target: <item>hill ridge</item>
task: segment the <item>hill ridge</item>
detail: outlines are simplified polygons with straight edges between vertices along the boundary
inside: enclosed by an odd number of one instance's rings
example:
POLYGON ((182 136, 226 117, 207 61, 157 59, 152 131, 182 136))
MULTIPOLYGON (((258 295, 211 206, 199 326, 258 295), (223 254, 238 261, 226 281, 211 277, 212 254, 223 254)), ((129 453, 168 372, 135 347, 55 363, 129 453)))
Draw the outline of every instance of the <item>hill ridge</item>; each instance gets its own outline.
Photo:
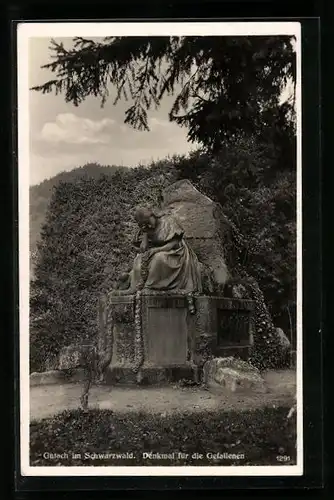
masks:
MULTIPOLYGON (((29 187, 29 197, 30 245, 30 252, 34 254, 40 233, 41 227, 44 221, 50 199, 54 188, 61 182, 72 182, 78 179, 88 177, 97 178, 103 175, 112 175, 117 171, 129 168, 128 167, 113 165, 102 165, 98 163, 90 162, 69 171, 63 171, 50 178, 44 180, 38 184, 29 187)), ((33 264, 31 261, 31 272, 33 275, 33 264)))

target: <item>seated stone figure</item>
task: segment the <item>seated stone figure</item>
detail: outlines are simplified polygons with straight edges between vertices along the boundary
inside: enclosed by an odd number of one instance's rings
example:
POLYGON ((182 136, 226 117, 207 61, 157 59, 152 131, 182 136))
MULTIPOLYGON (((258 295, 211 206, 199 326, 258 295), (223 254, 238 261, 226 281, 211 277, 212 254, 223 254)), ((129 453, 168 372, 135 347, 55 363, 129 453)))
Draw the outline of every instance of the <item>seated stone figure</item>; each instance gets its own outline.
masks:
POLYGON ((132 269, 128 276, 122 276, 122 283, 118 288, 118 294, 130 294, 144 288, 159 291, 181 290, 189 293, 194 292, 202 293, 201 267, 196 255, 187 243, 184 237, 184 231, 176 219, 167 212, 159 212, 147 207, 136 207, 135 217, 139 230, 134 243, 140 250, 134 260, 132 269))

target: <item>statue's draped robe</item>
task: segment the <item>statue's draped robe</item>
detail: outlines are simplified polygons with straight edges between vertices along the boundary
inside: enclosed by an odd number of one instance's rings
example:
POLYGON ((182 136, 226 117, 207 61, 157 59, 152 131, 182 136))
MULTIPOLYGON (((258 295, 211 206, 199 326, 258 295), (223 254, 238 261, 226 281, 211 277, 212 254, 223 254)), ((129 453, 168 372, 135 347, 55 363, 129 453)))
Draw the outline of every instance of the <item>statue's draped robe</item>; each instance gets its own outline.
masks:
MULTIPOLYGON (((149 248, 161 249, 149 257, 147 264, 148 268, 148 272, 145 287, 155 290, 180 290, 188 292, 202 292, 200 265, 196 255, 184 239, 184 231, 175 218, 168 214, 163 214, 157 217, 157 226, 148 233, 149 248), (171 245, 167 250, 162 247, 167 244, 171 245)), ((131 272, 131 288, 135 288, 141 277, 141 269, 143 254, 139 254, 135 257, 133 268, 131 272)), ((139 232, 137 236, 137 245, 141 236, 139 232)))

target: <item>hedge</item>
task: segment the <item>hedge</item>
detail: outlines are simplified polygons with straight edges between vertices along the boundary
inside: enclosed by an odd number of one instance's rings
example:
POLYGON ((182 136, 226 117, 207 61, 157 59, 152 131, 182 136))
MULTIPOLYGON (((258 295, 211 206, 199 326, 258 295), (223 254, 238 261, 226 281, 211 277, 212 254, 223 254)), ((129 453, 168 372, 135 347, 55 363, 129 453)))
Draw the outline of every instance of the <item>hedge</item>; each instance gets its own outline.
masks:
POLYGON ((55 417, 31 422, 30 431, 30 460, 32 466, 94 466, 211 465, 294 465, 296 460, 296 423, 294 419, 287 420, 288 407, 271 407, 239 412, 233 411, 197 412, 166 414, 151 414, 136 412, 124 414, 115 414, 110 410, 91 409, 87 412, 80 410, 65 411, 55 417), (176 454, 171 458, 159 458, 147 455, 143 459, 143 453, 164 454, 176 454), (134 454, 126 457, 113 457, 112 454, 127 454, 134 454), (178 452, 189 454, 187 458, 178 456, 178 452), (61 459, 58 455, 65 454, 61 459), (198 454, 196 459, 192 454, 198 454), (98 454, 104 455, 99 458, 98 454))

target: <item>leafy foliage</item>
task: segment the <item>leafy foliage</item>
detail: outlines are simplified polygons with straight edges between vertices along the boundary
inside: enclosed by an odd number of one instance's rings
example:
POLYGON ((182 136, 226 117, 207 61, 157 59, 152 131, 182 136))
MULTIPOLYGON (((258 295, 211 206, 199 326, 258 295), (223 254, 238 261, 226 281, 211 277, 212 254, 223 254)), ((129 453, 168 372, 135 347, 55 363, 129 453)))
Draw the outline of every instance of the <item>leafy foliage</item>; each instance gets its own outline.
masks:
POLYGON ((148 130, 148 111, 153 107, 158 107, 166 94, 175 96, 168 118, 188 128, 188 140, 202 144, 202 150, 188 157, 173 158, 147 168, 116 171, 112 177, 85 178, 67 185, 61 183, 55 191, 37 253, 34 257, 36 264, 36 278, 32 285, 32 365, 43 366, 43 357, 52 355, 65 343, 73 343, 76 338, 96 338, 96 303, 98 294, 109 289, 116 277, 130 266, 134 253, 131 242, 134 227, 131 212, 135 204, 143 201, 158 204, 163 186, 179 178, 189 178, 203 192, 221 204, 223 211, 233 224, 233 242, 225 251, 229 266, 240 279, 256 276, 258 283, 253 281, 251 292, 258 303, 256 349, 257 363, 261 365, 276 357, 274 346, 272 316, 276 325, 293 334, 295 319, 295 183, 296 151, 294 102, 290 100, 280 105, 281 92, 288 81, 295 82, 295 55, 291 36, 245 37, 107 37, 101 42, 76 37, 74 48, 67 50, 62 44, 52 43, 53 61, 44 66, 55 73, 55 79, 33 88, 37 91, 64 93, 66 101, 78 105, 90 95, 99 96, 103 104, 108 97, 110 84, 116 88, 116 102, 120 99, 130 100, 124 121, 140 130, 148 130))
POLYGON ((166 95, 175 95, 169 114, 170 120, 188 128, 188 141, 198 142, 210 150, 217 151, 226 140, 238 134, 248 135, 255 132, 262 139, 284 134, 294 126, 294 106, 291 100, 280 106, 280 95, 287 82, 295 82, 296 64, 292 36, 242 36, 238 37, 224 36, 193 36, 188 37, 108 37, 99 42, 80 37, 74 38, 74 47, 68 50, 61 44, 51 41, 53 60, 43 66, 55 73, 55 78, 32 88, 43 93, 64 93, 66 101, 78 106, 90 95, 99 97, 103 106, 109 95, 110 84, 116 88, 115 104, 121 99, 130 102, 125 114, 125 122, 140 130, 149 130, 148 111, 153 107, 157 108, 166 95))
POLYGON ((92 177, 81 178, 77 177, 75 182, 58 183, 53 194, 37 248, 35 279, 31 283, 31 370, 39 370, 56 357, 61 347, 87 339, 94 341, 97 337, 97 301, 99 296, 111 288, 120 274, 128 269, 135 254, 132 245, 134 230, 134 222, 131 211, 135 203, 144 200, 158 202, 147 195, 147 186, 155 183, 158 189, 163 188, 163 180, 169 178, 168 169, 159 168, 161 172, 154 182, 154 169, 139 168, 129 171, 118 170, 112 177, 103 175, 96 179, 92 177))
POLYGON ((223 212, 234 225, 234 237, 233 248, 227 250, 226 258, 230 258, 229 269, 235 269, 238 264, 251 275, 255 277, 264 293, 266 303, 276 323, 291 335, 295 323, 296 291, 296 193, 295 162, 279 164, 280 156, 272 155, 272 147, 251 137, 247 138, 239 137, 229 142, 222 150, 219 156, 210 156, 199 153, 192 154, 189 158, 181 158, 177 166, 181 177, 189 178, 200 190, 222 205, 223 212), (237 239, 241 248, 238 256, 236 247, 237 239))
POLYGON ((136 227, 133 218, 133 209, 136 204, 145 203, 159 205, 163 188, 181 178, 189 178, 204 193, 221 203, 224 212, 234 225, 233 245, 225 252, 230 270, 238 277, 256 276, 260 287, 254 285, 252 293, 260 305, 257 318, 255 359, 257 366, 264 367, 271 357, 277 364, 278 360, 273 334, 268 331, 268 324, 272 330, 271 313, 275 324, 289 332, 291 319, 294 329, 295 291, 295 201, 294 174, 287 170, 276 176, 273 182, 267 170, 266 153, 262 144, 245 144, 242 150, 240 142, 231 142, 221 158, 199 153, 185 157, 175 157, 153 164, 150 168, 122 169, 109 176, 94 178, 76 178, 75 182, 58 184, 54 191, 38 248, 36 276, 31 285, 31 370, 45 369, 47 359, 55 358, 61 347, 87 339, 94 341, 97 337, 97 300, 100 295, 111 289, 119 276, 130 269, 135 253, 132 241, 136 227), (264 306, 268 304, 269 312, 264 306))
POLYGON ((144 460, 146 465, 294 465, 296 460, 296 422, 290 423, 286 418, 289 408, 279 407, 244 411, 208 412, 210 411, 165 416, 135 412, 122 416, 108 410, 91 410, 87 413, 79 410, 66 411, 53 418, 31 423, 30 430, 30 457, 31 465, 55 466, 53 465, 80 466, 143 465, 142 452, 165 453, 176 453, 174 460, 148 458, 144 460), (99 458, 99 454, 105 454, 110 450, 114 453, 133 453, 133 458, 99 458), (208 451, 214 454, 244 454, 244 460, 229 458, 206 458, 208 451), (43 458, 44 451, 61 454, 68 449, 68 457, 51 460, 43 458), (177 457, 178 450, 188 454, 188 459, 177 457), (277 462, 277 455, 285 455, 288 461, 277 462), (196 459, 191 456, 195 453, 202 454, 202 458, 196 459))
POLYGON ((29 206, 30 211, 29 230, 29 236, 31 259, 30 274, 34 275, 35 266, 37 257, 37 242, 39 241, 41 228, 44 222, 50 200, 53 192, 53 188, 61 182, 74 182, 79 178, 90 177, 97 178, 103 175, 112 175, 117 170, 124 168, 120 166, 103 166, 96 163, 87 163, 87 164, 69 171, 64 171, 49 179, 45 180, 39 184, 30 187, 29 206))

